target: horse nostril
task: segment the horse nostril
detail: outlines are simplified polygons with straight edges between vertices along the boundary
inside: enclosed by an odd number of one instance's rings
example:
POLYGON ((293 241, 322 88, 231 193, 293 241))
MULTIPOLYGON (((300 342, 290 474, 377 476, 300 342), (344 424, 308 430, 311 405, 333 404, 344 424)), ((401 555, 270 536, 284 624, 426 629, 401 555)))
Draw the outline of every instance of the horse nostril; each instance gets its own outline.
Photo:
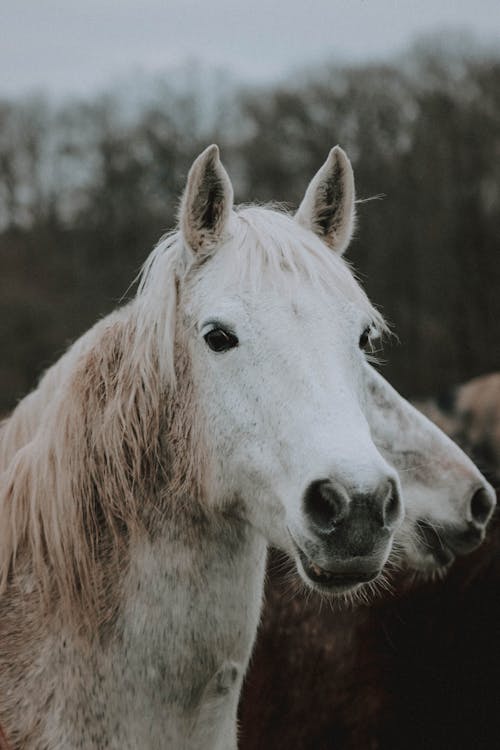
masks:
POLYGON ((471 500, 470 507, 472 520, 478 525, 483 526, 487 523, 495 505, 495 501, 490 493, 485 488, 481 488, 476 491, 471 500))
POLYGON ((401 513, 401 502, 399 492, 396 485, 390 480, 389 483, 389 490, 384 499, 382 510, 384 525, 389 527, 394 525, 399 520, 401 513))
POLYGON ((339 523, 345 516, 348 505, 348 499, 341 489, 337 489, 330 480, 318 480, 311 483, 306 491, 304 498, 304 509, 306 514, 316 527, 322 531, 331 531, 334 525, 339 523))

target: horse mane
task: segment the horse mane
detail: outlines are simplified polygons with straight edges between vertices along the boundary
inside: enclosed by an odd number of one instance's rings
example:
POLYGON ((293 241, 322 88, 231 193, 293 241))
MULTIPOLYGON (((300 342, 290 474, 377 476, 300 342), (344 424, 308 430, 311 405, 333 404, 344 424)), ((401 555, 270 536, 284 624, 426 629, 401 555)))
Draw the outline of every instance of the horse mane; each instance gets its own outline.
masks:
MULTIPOLYGON (((99 322, 83 336, 47 371, 36 390, 26 397, 0 426, 0 594, 7 588, 16 567, 33 576, 41 591, 51 596, 57 592, 70 608, 76 595, 93 612, 105 581, 98 563, 104 553, 108 562, 119 562, 123 541, 141 526, 141 509, 157 490, 158 476, 179 494, 201 492, 202 432, 193 428, 193 405, 187 357, 176 338, 178 279, 204 263, 191 260, 178 231, 164 236, 143 266, 135 299, 99 322)), ((338 292, 357 302, 383 328, 383 321, 356 282, 347 264, 287 215, 268 209, 252 207, 239 210, 231 224, 232 239, 237 247, 228 271, 237 282, 258 286, 264 280, 282 284, 305 277, 326 293, 338 292)))
POLYGON ((74 369, 59 386, 51 401, 42 411, 39 423, 30 438, 15 454, 3 474, 0 507, 0 582, 5 588, 11 568, 19 554, 22 562, 22 543, 29 545, 33 565, 45 591, 49 591, 55 582, 59 590, 73 594, 79 591, 88 594, 97 588, 93 576, 99 538, 105 529, 114 529, 119 521, 129 524, 134 514, 132 495, 141 477, 149 441, 154 445, 157 416, 151 406, 155 388, 154 377, 140 378, 123 358, 126 341, 132 334, 130 326, 115 322, 105 328, 93 347, 74 363, 74 369))
MULTIPOLYGON (((42 591, 49 594, 56 590, 70 603, 76 594, 92 609, 95 605, 101 582, 96 579, 100 543, 105 544, 108 556, 125 529, 129 531, 138 520, 138 506, 162 465, 160 451, 163 394, 172 379, 176 294, 174 269, 164 289, 160 314, 151 320, 155 300, 146 291, 146 271, 133 302, 99 322, 70 348, 44 376, 36 390, 23 399, 0 429, 0 591, 5 591, 16 565, 23 571, 27 553, 31 570, 42 591), (158 331, 164 324, 168 331, 169 345, 165 352, 166 368, 160 368, 158 331)), ((171 266, 177 249, 172 247, 171 266)))
POLYGON ((44 373, 36 389, 23 398, 10 416, 0 421, 0 473, 5 470, 17 451, 32 439, 39 425, 46 407, 50 405, 54 396, 72 371, 79 356, 96 341, 100 331, 103 327, 109 325, 111 316, 107 316, 104 320, 98 322, 82 336, 61 356, 59 360, 44 373))

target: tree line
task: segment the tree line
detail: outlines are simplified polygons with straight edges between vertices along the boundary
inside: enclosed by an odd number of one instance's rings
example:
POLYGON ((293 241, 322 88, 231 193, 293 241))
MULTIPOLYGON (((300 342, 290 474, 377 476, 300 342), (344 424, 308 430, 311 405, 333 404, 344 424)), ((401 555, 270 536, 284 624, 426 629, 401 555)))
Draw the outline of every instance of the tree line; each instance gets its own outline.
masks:
POLYGON ((191 161, 209 142, 217 142, 233 179, 238 202, 279 200, 292 208, 298 205, 308 181, 336 142, 342 144, 352 159, 357 183, 359 227, 349 255, 365 288, 393 325, 397 338, 385 346, 383 372, 405 395, 430 393, 500 366, 498 323, 500 316, 500 54, 427 40, 392 61, 362 65, 327 64, 298 73, 279 83, 256 87, 238 85, 221 73, 209 76, 196 66, 179 80, 155 79, 142 100, 117 91, 86 100, 54 104, 44 95, 0 102, 0 412, 5 412, 35 384, 37 376, 80 334, 121 300, 156 239, 175 223, 178 201, 191 161))

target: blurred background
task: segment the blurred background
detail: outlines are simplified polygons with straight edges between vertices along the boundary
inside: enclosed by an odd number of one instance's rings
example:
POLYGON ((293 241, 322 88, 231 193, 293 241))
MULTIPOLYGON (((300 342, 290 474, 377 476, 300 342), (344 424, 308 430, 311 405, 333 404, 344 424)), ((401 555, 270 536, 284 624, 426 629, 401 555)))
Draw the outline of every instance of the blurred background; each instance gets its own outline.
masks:
POLYGON ((372 300, 382 309, 400 339, 385 346, 384 375, 407 396, 431 393, 500 367, 500 10, 497 0, 458 1, 320 0, 309 7, 294 0, 246 4, 217 0, 210 3, 91 0, 79 5, 55 0, 4 3, 0 52, 0 413, 10 410, 73 339, 118 304, 156 240, 175 223, 176 208, 191 161, 208 143, 218 142, 239 202, 278 200, 294 208, 333 144, 340 143, 352 158, 357 181, 359 230, 348 254, 372 300))

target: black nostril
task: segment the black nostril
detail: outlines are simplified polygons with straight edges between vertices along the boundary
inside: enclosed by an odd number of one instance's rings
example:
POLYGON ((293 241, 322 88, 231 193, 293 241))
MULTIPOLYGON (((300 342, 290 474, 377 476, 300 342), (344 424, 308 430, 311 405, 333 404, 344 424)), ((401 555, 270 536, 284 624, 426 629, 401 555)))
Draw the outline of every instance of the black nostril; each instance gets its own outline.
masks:
POLYGON ((385 526, 392 526, 399 520, 401 513, 401 502, 399 492, 394 482, 390 480, 389 483, 389 489, 385 497, 383 505, 383 520, 385 526))
POLYGON ((493 510, 495 503, 495 501, 489 492, 485 488, 481 488, 476 491, 471 500, 470 507, 472 520, 477 524, 482 526, 486 524, 493 510))
POLYGON ((345 517, 348 505, 348 499, 341 489, 334 486, 330 480, 318 480, 311 483, 306 491, 304 498, 304 509, 307 516, 318 529, 325 532, 331 531, 334 525, 337 524, 345 517))

